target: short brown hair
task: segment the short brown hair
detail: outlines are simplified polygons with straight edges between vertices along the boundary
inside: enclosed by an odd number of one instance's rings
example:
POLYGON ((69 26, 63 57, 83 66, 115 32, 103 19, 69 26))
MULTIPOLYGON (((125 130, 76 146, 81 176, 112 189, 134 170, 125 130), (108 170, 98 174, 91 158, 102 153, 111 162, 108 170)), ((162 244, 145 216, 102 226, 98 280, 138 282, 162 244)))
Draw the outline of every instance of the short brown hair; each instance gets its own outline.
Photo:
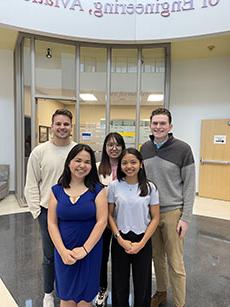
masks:
POLYGON ((171 124, 172 120, 172 116, 169 110, 165 108, 158 108, 154 110, 153 110, 151 115, 150 118, 150 122, 152 121, 152 117, 156 115, 165 115, 167 116, 169 120, 169 124, 171 124))
POLYGON ((55 116, 58 115, 62 115, 67 116, 70 120, 71 124, 72 122, 72 117, 73 119, 72 113, 68 110, 64 108, 62 109, 58 109, 53 113, 52 118, 52 124, 53 124, 55 116))

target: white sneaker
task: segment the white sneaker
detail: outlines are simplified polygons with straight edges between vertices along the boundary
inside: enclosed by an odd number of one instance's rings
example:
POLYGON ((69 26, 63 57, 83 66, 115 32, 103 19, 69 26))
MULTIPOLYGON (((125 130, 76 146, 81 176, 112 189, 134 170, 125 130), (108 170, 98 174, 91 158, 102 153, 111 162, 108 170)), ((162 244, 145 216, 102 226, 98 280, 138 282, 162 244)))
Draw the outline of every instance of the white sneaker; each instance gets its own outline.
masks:
POLYGON ((95 306, 98 307, 104 307, 106 303, 108 297, 108 293, 107 289, 103 288, 101 288, 96 297, 95 302, 95 306))
POLYGON ((45 294, 44 298, 43 299, 43 307, 54 307, 54 298, 52 293, 48 294, 45 294))

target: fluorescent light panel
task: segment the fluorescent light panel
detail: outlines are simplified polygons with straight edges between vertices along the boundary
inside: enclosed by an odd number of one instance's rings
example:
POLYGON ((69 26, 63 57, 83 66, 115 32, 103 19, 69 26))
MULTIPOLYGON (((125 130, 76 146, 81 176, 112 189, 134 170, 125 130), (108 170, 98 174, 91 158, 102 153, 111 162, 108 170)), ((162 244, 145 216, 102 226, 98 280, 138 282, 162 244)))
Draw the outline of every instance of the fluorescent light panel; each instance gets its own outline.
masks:
POLYGON ((83 93, 85 94, 80 94, 80 98, 84 101, 97 101, 97 99, 95 95, 91 94, 83 93))
POLYGON ((147 99, 148 102, 152 102, 163 101, 164 97, 164 95, 162 94, 150 94, 147 99))

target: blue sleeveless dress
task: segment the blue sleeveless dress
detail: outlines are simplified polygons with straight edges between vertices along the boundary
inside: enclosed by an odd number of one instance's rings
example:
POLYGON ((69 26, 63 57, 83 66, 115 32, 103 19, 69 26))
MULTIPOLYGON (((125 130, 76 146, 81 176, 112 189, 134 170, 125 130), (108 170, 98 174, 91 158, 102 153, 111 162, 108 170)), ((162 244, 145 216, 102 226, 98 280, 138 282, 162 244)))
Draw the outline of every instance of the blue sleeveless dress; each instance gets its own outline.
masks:
MULTIPOLYGON (((58 297, 63 300, 72 300, 77 303, 83 300, 90 303, 96 295, 99 289, 100 270, 102 254, 102 240, 101 238, 87 256, 72 265, 65 265, 62 260, 56 249, 54 253, 56 289, 58 297)), ((57 184, 52 187, 52 190, 57 200, 57 214, 59 230, 64 244, 67 249, 71 249, 82 246, 89 236, 96 222, 96 211, 95 198, 102 188, 101 184, 97 184, 94 191, 87 190, 73 205, 71 202, 68 195, 64 191, 63 187, 57 184)))

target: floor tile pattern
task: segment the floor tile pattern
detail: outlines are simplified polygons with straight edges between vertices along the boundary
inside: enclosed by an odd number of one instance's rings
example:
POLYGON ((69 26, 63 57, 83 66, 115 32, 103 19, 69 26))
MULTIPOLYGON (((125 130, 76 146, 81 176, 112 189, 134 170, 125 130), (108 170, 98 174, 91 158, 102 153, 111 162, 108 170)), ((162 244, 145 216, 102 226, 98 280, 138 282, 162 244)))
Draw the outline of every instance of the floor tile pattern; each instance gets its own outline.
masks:
MULTIPOLYGON (((230 243, 229 221, 212 218, 194 216, 185 243, 185 260, 187 271, 187 303, 186 307, 230 307, 230 263, 229 259, 230 243)), ((30 213, 22 213, 20 214, 15 214, 0 216, 0 277, 20 307, 42 307, 41 255, 41 243, 38 226, 37 222, 32 219, 30 213)), ((165 306, 172 306, 171 294, 169 294, 169 303, 165 306)))

